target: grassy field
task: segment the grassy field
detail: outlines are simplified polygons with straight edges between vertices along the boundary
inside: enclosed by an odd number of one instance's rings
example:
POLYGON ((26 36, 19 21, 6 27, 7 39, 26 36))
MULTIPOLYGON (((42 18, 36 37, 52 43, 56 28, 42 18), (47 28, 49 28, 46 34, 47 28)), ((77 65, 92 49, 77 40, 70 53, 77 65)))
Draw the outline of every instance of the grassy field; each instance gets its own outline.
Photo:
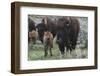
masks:
POLYGON ((81 49, 77 47, 75 48, 77 49, 73 50, 71 54, 69 52, 65 52, 65 54, 63 58, 59 57, 61 56, 60 53, 60 52, 56 43, 54 41, 54 44, 52 50, 53 56, 49 56, 51 55, 49 53, 47 57, 44 57, 44 48, 43 44, 39 41, 38 40, 36 44, 30 43, 28 46, 28 59, 29 61, 36 60, 50 60, 63 59, 75 59, 79 58, 77 59, 82 58, 87 58, 87 49, 85 48, 86 49, 81 49))

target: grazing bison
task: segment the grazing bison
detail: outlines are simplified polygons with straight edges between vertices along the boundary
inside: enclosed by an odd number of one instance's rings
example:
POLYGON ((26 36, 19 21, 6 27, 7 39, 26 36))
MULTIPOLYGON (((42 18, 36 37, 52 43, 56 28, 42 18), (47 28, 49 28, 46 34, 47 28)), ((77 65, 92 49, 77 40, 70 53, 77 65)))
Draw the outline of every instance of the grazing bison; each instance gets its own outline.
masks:
POLYGON ((52 33, 54 38, 56 35, 56 31, 57 33, 56 28, 57 27, 55 21, 56 20, 51 20, 50 18, 46 17, 44 17, 41 22, 42 23, 40 23, 35 27, 38 29, 39 39, 43 44, 43 35, 45 31, 48 31, 52 33))
POLYGON ((45 32, 44 33, 43 39, 44 47, 44 52, 45 52, 44 56, 46 57, 48 54, 48 50, 49 50, 51 57, 52 55, 52 50, 51 50, 53 46, 53 36, 51 32, 47 31, 45 32))
POLYGON ((33 42, 35 44, 38 37, 38 32, 34 30, 30 31, 32 32, 28 32, 28 34, 29 42, 33 42))
POLYGON ((80 29, 80 25, 78 19, 77 18, 69 17, 65 17, 58 19, 57 26, 58 26, 57 33, 57 42, 59 47, 59 51, 60 50, 62 55, 64 55, 65 47, 67 52, 69 49, 70 53, 73 49, 75 49, 77 42, 78 34, 80 29))

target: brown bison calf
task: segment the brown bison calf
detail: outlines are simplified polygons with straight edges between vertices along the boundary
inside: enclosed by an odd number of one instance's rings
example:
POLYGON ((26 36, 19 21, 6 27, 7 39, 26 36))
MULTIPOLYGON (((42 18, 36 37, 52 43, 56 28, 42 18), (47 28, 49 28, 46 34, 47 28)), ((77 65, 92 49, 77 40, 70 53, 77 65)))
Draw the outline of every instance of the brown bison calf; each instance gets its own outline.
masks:
POLYGON ((44 56, 46 57, 48 54, 48 50, 49 50, 51 57, 52 55, 52 50, 51 50, 53 47, 53 36, 51 32, 47 31, 45 32, 44 33, 43 39, 44 47, 44 52, 45 52, 44 56))
POLYGON ((32 31, 28 33, 29 43, 32 42, 35 44, 38 37, 38 32, 34 30, 32 30, 32 31))

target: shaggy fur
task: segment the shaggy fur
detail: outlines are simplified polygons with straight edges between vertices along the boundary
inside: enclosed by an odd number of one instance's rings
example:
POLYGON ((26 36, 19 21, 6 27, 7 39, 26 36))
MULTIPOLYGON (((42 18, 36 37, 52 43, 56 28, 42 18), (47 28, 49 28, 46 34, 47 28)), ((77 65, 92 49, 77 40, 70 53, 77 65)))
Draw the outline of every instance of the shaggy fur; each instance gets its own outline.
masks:
POLYGON ((44 52, 45 52, 44 56, 47 56, 48 54, 48 49, 49 51, 51 56, 52 56, 52 52, 51 48, 53 48, 53 36, 51 32, 47 31, 45 32, 44 33, 43 41, 44 45, 44 52))
POLYGON ((34 30, 33 30, 27 34, 29 34, 29 42, 33 42, 35 44, 38 37, 38 32, 34 30))

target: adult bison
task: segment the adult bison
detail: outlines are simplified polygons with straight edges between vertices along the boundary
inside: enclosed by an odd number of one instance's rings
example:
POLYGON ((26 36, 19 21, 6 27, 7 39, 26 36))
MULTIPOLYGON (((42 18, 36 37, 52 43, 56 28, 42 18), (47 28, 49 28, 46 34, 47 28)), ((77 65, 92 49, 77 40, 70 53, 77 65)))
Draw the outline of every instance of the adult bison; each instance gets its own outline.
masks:
POLYGON ((70 51, 70 52, 74 49, 75 49, 77 42, 78 34, 80 29, 80 25, 78 19, 73 17, 63 17, 59 19, 58 18, 57 25, 58 26, 57 33, 57 42, 59 47, 59 51, 60 50, 62 55, 64 55, 65 47, 67 52, 69 49, 70 51))
POLYGON ((48 17, 44 17, 41 22, 42 23, 39 23, 36 27, 38 30, 39 39, 43 44, 43 40, 44 32, 47 31, 51 32, 53 35, 54 38, 56 35, 56 31, 57 33, 56 28, 57 27, 55 21, 56 20, 52 20, 48 17))

